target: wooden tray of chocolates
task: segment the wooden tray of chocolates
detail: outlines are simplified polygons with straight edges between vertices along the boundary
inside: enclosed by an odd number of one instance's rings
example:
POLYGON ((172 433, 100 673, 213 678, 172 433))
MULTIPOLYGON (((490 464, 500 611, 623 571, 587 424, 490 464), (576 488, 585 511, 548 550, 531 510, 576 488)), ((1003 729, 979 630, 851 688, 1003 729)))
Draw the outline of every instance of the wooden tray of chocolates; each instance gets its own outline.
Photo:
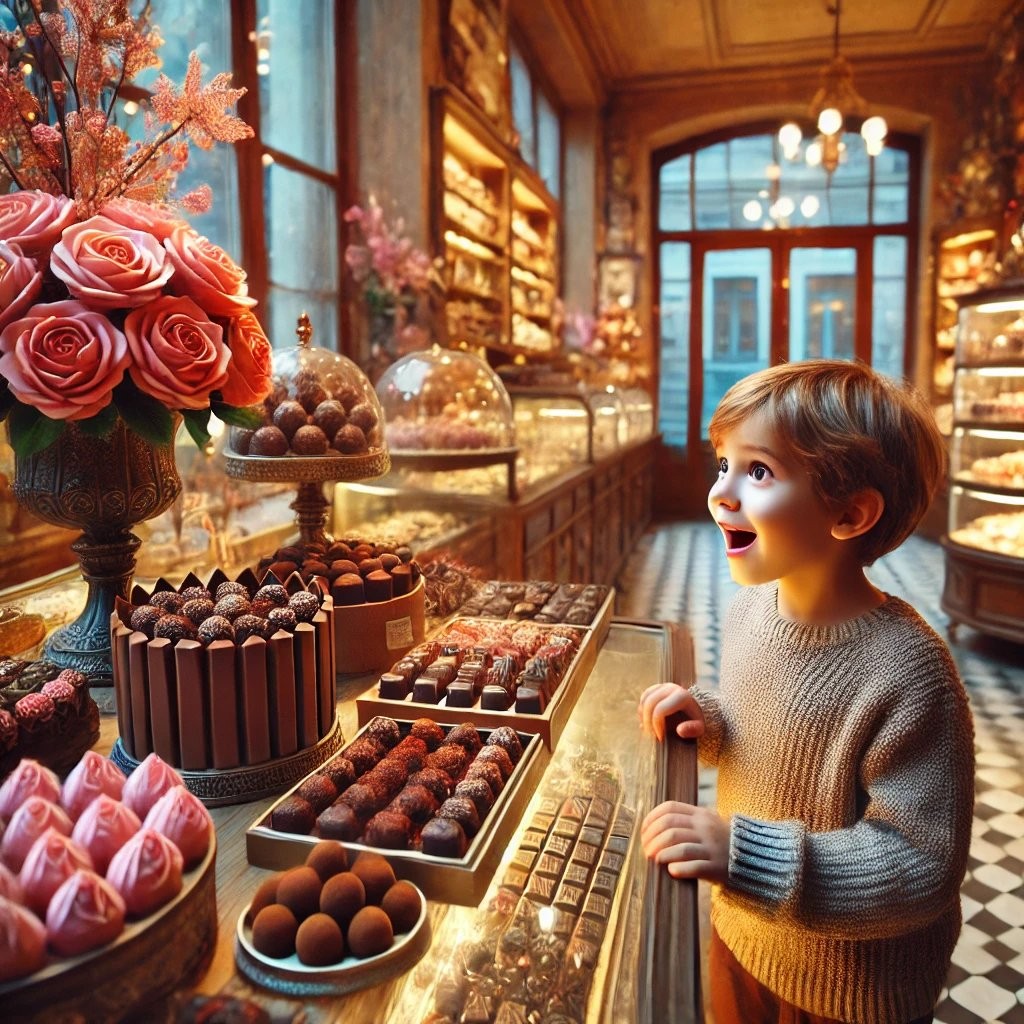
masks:
POLYGON ((397 876, 415 883, 428 899, 466 906, 478 906, 551 756, 536 733, 518 732, 508 726, 478 729, 475 725, 445 726, 428 719, 397 720, 379 716, 367 723, 340 753, 287 792, 254 822, 245 835, 248 861, 255 866, 280 870, 303 864, 312 846, 324 838, 338 839, 352 854, 371 849, 389 860, 397 876), (395 774, 396 760, 404 766, 395 774))
POLYGON ((614 590, 603 586, 604 594, 588 625, 539 622, 532 619, 475 618, 459 615, 449 620, 433 636, 404 655, 368 689, 356 698, 359 725, 363 725, 377 714, 405 718, 426 717, 447 725, 468 721, 484 729, 509 725, 515 730, 539 734, 547 747, 553 750, 592 669, 610 623, 614 590), (556 650, 564 644, 566 652, 556 650))

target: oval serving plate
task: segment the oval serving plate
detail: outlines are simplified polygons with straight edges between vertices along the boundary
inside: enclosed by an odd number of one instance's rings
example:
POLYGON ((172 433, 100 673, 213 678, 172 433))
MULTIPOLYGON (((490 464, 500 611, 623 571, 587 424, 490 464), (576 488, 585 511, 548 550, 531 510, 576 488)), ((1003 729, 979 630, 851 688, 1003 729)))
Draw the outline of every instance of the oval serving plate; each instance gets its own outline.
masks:
POLYGON ((237 968, 251 982, 282 994, 294 997, 342 995, 381 983, 408 970, 420 960, 430 946, 431 928, 427 902, 422 892, 417 888, 421 904, 418 920, 409 932, 396 938, 391 947, 381 954, 363 959, 347 956, 337 964, 321 967, 304 965, 295 954, 283 959, 270 958, 258 952, 252 944, 252 931, 246 920, 251 904, 246 906, 239 917, 236 930, 235 957, 237 968))

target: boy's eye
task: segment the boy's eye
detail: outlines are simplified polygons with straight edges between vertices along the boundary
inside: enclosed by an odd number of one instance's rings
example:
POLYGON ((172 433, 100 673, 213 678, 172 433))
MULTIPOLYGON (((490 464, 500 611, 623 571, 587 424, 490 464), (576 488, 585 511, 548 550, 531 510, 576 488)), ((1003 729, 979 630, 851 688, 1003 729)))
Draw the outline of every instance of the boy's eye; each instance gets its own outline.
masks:
POLYGON ((749 475, 756 481, 762 481, 771 476, 771 471, 768 467, 761 463, 753 463, 749 470, 749 475))
POLYGON ((726 458, 723 457, 718 459, 718 468, 719 474, 725 474, 728 470, 728 462, 726 458))

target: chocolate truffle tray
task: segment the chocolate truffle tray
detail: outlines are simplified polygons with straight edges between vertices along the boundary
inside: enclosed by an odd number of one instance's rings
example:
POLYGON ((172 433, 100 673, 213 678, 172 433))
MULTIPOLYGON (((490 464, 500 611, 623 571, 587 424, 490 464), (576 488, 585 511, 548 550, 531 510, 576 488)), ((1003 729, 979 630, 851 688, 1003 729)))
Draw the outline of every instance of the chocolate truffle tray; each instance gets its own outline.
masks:
POLYGON ((428 899, 466 906, 478 906, 551 756, 537 733, 519 732, 507 725, 488 729, 474 724, 442 725, 427 718, 399 720, 378 716, 365 725, 341 752, 297 784, 259 816, 245 833, 249 864, 278 871, 303 864, 313 845, 325 838, 340 840, 352 856, 366 849, 380 854, 390 862, 397 877, 414 883, 428 899))
POLYGON ((217 936, 216 881, 216 843, 214 839, 199 864, 183 873, 183 887, 176 897, 149 916, 126 923, 123 931, 113 942, 77 956, 52 959, 46 966, 22 979, 0 984, 0 1017, 8 1024, 108 1024, 145 1009, 200 974, 212 955, 217 936))
POLYGON ((355 700, 360 726, 377 714, 404 718, 426 717, 448 725, 466 721, 491 730, 506 724, 514 729, 539 734, 549 750, 555 747, 590 673, 609 627, 614 597, 614 588, 601 587, 600 601, 593 604, 586 624, 544 621, 533 618, 505 619, 456 615, 426 641, 409 651, 355 700))

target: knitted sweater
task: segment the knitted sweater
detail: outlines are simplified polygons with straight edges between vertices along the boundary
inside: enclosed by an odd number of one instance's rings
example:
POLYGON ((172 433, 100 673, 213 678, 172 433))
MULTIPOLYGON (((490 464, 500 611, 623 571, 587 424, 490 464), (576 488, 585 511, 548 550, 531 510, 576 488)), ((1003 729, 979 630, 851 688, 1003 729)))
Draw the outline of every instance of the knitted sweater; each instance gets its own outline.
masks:
POLYGON ((777 584, 746 588, 735 597, 724 623, 719 691, 692 688, 707 721, 699 746, 700 759, 718 766, 718 811, 732 822, 727 883, 713 888, 711 917, 722 940, 750 973, 781 998, 809 1012, 857 1024, 900 1024, 931 1011, 943 985, 961 924, 959 888, 965 874, 973 807, 973 726, 965 691, 945 643, 908 604, 893 595, 864 615, 832 627, 809 626, 782 619, 777 611, 777 584))

